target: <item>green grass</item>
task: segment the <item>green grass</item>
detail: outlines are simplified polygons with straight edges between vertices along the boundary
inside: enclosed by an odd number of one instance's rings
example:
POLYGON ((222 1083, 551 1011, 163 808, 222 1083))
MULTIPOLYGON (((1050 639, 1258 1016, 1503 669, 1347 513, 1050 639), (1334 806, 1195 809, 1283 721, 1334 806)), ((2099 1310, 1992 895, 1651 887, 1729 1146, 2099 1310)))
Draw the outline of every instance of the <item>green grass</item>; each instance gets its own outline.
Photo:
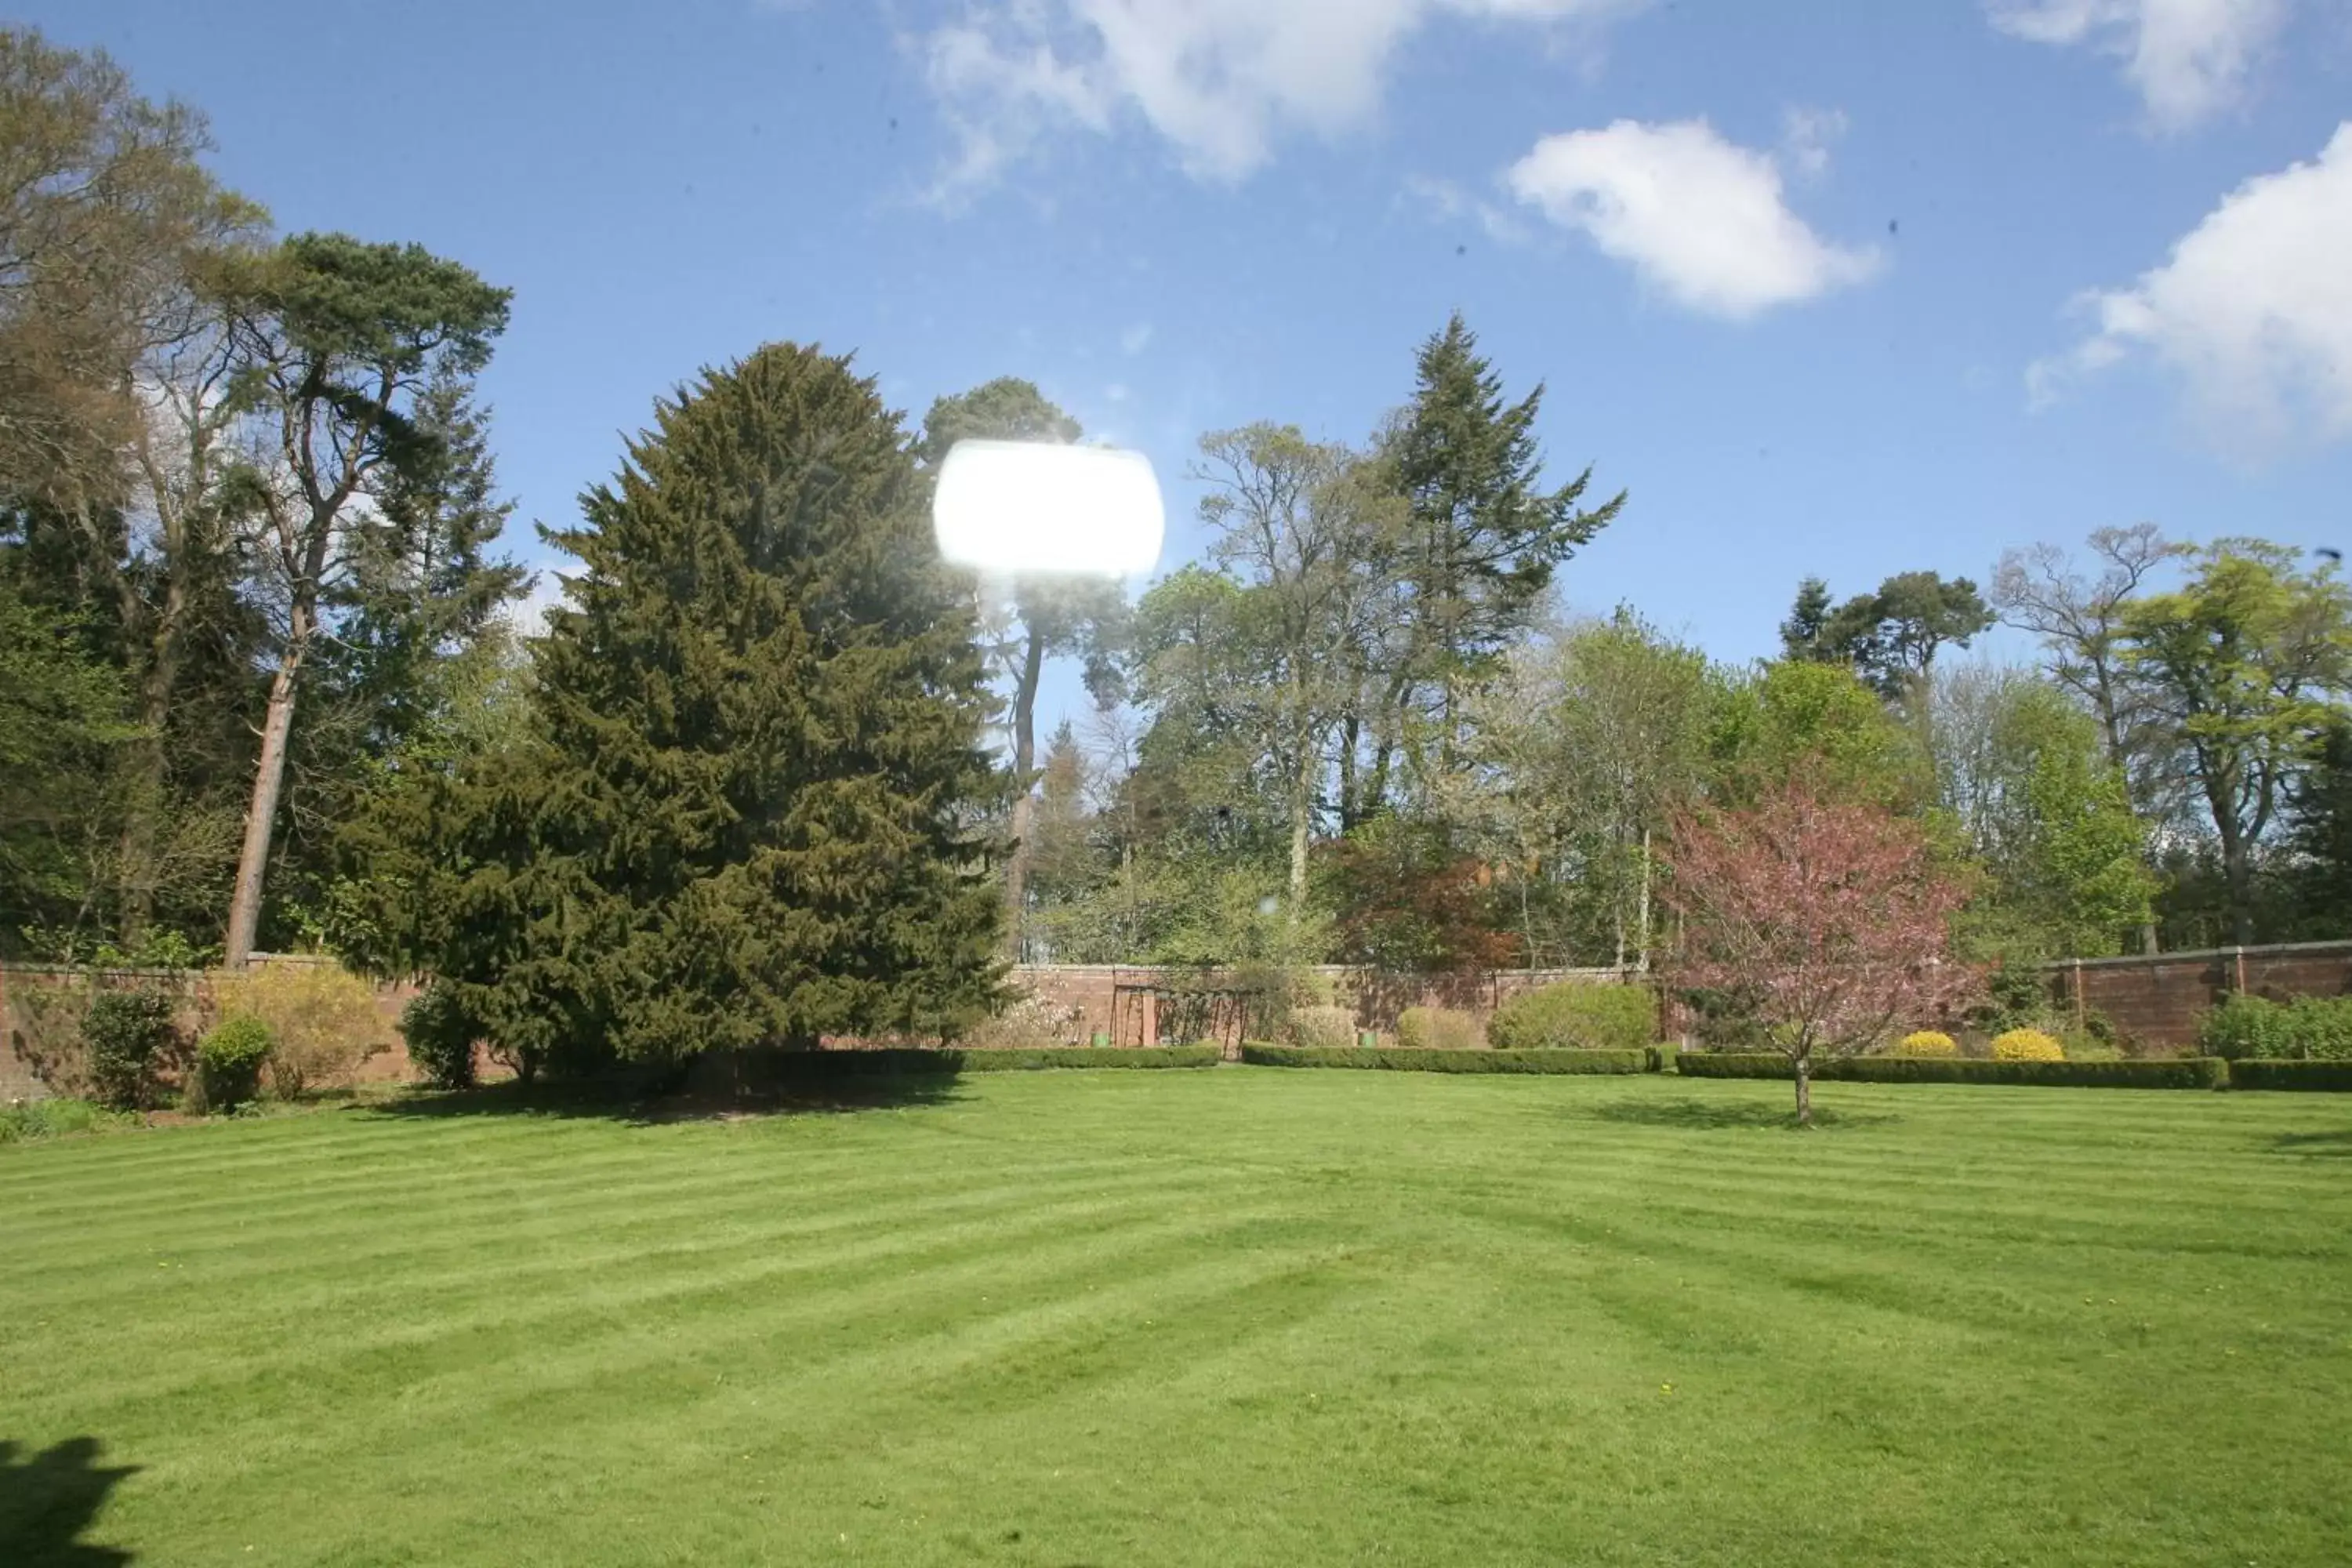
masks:
POLYGON ((1002 1074, 898 1089, 917 1100, 855 1113, 647 1122, 593 1115, 405 1114, 380 1108, 0 1147, 0 1562, 32 1568, 94 1542, 147 1564, 2339 1564, 2352 1560, 2352 1101, 2322 1097, 1825 1084, 1822 1131, 1786 1130, 1787 1085, 1649 1078, 1483 1078, 1237 1068, 1213 1072, 1002 1074))

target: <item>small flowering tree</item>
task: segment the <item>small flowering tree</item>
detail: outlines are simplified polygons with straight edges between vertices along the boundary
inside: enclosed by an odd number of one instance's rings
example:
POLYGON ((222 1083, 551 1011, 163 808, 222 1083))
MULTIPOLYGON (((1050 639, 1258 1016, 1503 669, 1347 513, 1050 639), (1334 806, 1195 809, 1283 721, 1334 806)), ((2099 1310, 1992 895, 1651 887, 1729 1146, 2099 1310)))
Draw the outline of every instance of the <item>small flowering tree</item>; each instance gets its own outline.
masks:
POLYGON ((1826 801, 1800 781, 1771 789, 1750 809, 1682 816, 1673 826, 1666 901, 1682 915, 1682 940, 1672 968, 1680 984, 1733 997, 1794 1064, 1798 1121, 1811 1123, 1810 1078, 1814 1060, 1853 1056, 1906 1026, 1933 1022, 1974 994, 1979 977, 1950 952, 1950 921, 1967 894, 1936 866, 1919 829, 1876 806, 1826 801))

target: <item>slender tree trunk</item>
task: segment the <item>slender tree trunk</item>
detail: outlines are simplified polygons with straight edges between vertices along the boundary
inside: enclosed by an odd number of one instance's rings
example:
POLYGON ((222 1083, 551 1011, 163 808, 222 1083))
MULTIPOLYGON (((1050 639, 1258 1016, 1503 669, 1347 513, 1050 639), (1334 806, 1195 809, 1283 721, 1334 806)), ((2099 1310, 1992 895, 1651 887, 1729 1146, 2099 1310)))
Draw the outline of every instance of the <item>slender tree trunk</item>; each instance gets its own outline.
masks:
POLYGON ((1651 831, 1645 827, 1642 833, 1640 844, 1640 876, 1637 928, 1637 965, 1645 973, 1649 968, 1651 918, 1651 888, 1653 869, 1651 852, 1651 831))
POLYGON ((1295 742, 1296 758, 1289 789, 1290 846, 1287 890, 1291 918, 1295 923, 1303 910, 1307 886, 1314 779, 1318 756, 1311 740, 1302 732, 1295 742))
POLYGON ((169 752, 165 731, 179 665, 180 626, 187 595, 177 551, 165 564, 168 585, 149 641, 147 665, 140 682, 142 740, 137 755, 136 773, 121 840, 121 933, 125 946, 137 942, 152 921, 157 889, 160 825, 169 780, 169 752))
POLYGON ((296 698, 296 682, 303 651, 302 641, 290 641, 272 683, 226 934, 224 963, 230 970, 244 967, 256 942, 265 879, 286 764, 296 698))
POLYGON ((1005 899, 1005 938, 1010 957, 1017 963, 1025 958, 1025 903, 1034 808, 1031 776, 1034 763, 1034 710, 1042 668, 1045 639, 1035 628, 1029 628, 1013 703, 1014 752, 1013 763, 1015 790, 1011 824, 1014 843, 1006 863, 1005 899))
POLYGON ((1795 1056, 1795 1091, 1798 1124, 1801 1127, 1810 1127, 1811 1121, 1811 1109, 1810 1090, 1810 1052, 1806 1051, 1795 1056))

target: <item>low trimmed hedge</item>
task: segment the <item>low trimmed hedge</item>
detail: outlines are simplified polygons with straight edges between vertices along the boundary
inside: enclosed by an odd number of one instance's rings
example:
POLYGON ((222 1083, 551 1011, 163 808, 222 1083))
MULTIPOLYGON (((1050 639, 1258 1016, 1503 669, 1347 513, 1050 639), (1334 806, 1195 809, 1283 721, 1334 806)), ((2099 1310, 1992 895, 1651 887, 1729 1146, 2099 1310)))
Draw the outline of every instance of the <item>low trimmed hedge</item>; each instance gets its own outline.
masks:
MULTIPOLYGON (((2220 1089, 2231 1083, 2230 1064, 2215 1058, 2188 1058, 2160 1060, 2061 1061, 2002 1060, 1879 1056, 1822 1060, 1812 1065, 1814 1080, 1894 1083, 1954 1083, 2162 1089, 2220 1089)), ((1791 1079, 1794 1065, 1781 1053, 1685 1053, 1678 1058, 1677 1072, 1693 1077, 1791 1079)))
POLYGON ((1320 1068, 1480 1074, 1536 1074, 1539 1075, 1633 1074, 1649 1070, 1650 1053, 1640 1049, 1450 1049, 1392 1047, 1295 1047, 1245 1041, 1240 1049, 1243 1062, 1262 1066, 1312 1068, 1320 1068))
POLYGON ((2352 1060, 2243 1059, 2231 1062, 2228 1069, 2232 1089, 2249 1089, 2352 1092, 2352 1060))
POLYGON ((1034 1070, 1066 1068, 1192 1068, 1215 1066, 1223 1053, 1214 1044, 1180 1047, 1072 1047, 961 1049, 914 1047, 814 1051, 782 1055, 769 1058, 785 1078, 1034 1070))

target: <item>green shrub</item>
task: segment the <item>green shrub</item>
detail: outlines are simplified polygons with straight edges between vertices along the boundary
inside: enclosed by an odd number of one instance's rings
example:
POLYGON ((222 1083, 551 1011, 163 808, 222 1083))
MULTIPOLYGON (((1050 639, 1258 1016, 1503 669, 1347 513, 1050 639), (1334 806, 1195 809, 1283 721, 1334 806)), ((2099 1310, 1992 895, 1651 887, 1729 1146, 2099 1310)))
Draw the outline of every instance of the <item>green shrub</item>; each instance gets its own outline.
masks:
POLYGON ((1640 1050, 1655 1039, 1657 1023, 1655 998, 1646 985, 1565 983, 1546 986, 1509 997, 1498 1007, 1487 1026, 1486 1041, 1497 1049, 1565 1048, 1640 1050))
POLYGON ((157 1058, 166 1054, 173 1040, 173 999, 163 992, 150 988, 100 990, 92 999, 80 1025, 88 1057, 89 1073, 99 1101, 111 1109, 144 1110, 152 1097, 157 1058))
POLYGON ((1400 1047, 1419 1050, 1460 1050, 1482 1048, 1486 1043, 1485 1032, 1475 1014, 1452 1009, 1417 1006, 1405 1009, 1399 1016, 1396 1033, 1400 1047))
POLYGON ((2231 994, 2201 1018, 2198 1036, 2201 1051, 2232 1059, 2352 1061, 2352 997, 2299 997, 2285 1005, 2246 994, 2231 994))
POLYGON ((89 1100, 68 1098, 53 1098, 0 1106, 0 1144, 87 1131, 129 1121, 89 1100))
POLYGON ((435 981, 404 1005, 397 1024, 412 1062, 426 1082, 436 1088, 456 1089, 472 1087, 477 1079, 475 1047, 480 1030, 451 985, 435 981))
POLYGON ((1340 1005, 1318 1004, 1296 1007, 1290 1013, 1286 1032, 1289 1043, 1301 1047, 1320 1048, 1346 1048, 1357 1044, 1357 1020, 1352 1009, 1340 1005))
POLYGON ((2313 1060, 2242 1059, 2229 1064, 2230 1083, 2233 1089, 2249 1089, 2352 1092, 2352 1061, 2335 1059, 2313 1060))
POLYGON ((205 1035, 198 1045, 197 1110, 223 1110, 254 1099, 257 1091, 261 1067, 277 1042, 267 1023, 248 1015, 234 1015, 222 1020, 205 1035))
POLYGON ((2199 1025, 2198 1042, 2201 1053, 2231 1060, 2259 1058, 2285 1058, 2293 1054, 2289 1048, 2287 1008, 2267 999, 2245 994, 2231 994, 2205 1014, 2199 1025))
MULTIPOLYGON (((2167 1089, 2216 1089, 2229 1084, 2229 1064, 2214 1058, 2187 1058, 2160 1060, 1999 1060, 1882 1056, 1819 1060, 1812 1064, 1811 1077, 1817 1081, 1856 1081, 1887 1083, 1942 1083, 2167 1089)), ((1794 1065, 1780 1053, 1685 1053, 1679 1058, 1677 1071, 1692 1078, 1792 1079, 1794 1065)))
POLYGON ((1646 1049, 1549 1049, 1512 1050, 1375 1047, 1307 1048, 1244 1041, 1241 1052, 1244 1062, 1270 1067, 1359 1068, 1453 1073, 1559 1075, 1640 1073, 1649 1069, 1650 1052, 1646 1049))

